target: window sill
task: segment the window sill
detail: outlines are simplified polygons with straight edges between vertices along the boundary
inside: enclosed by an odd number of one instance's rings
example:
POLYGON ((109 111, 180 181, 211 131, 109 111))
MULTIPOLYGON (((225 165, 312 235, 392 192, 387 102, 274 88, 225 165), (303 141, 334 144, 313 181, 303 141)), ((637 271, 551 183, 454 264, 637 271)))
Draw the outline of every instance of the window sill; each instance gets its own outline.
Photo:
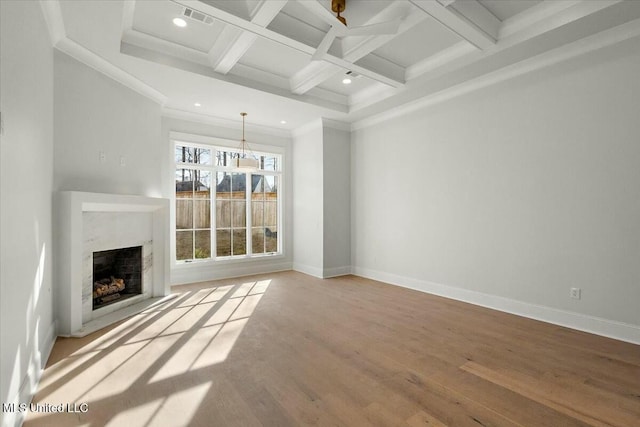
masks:
POLYGON ((217 265, 225 265, 234 264, 251 263, 269 260, 281 260, 285 258, 284 253, 278 253, 271 255, 266 255, 238 258, 228 258, 212 259, 196 260, 188 262, 186 261, 173 261, 173 268, 178 269, 186 269, 200 267, 205 267, 217 265))

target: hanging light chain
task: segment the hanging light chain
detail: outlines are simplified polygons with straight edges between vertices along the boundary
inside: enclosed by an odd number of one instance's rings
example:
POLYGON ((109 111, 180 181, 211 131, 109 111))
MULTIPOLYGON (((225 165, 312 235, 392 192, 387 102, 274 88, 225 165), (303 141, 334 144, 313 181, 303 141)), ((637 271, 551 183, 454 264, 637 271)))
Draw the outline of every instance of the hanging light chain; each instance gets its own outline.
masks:
POLYGON ((240 114, 242 117, 242 157, 244 158, 246 157, 245 150, 246 141, 245 138, 245 118, 247 115, 247 113, 245 112, 241 112, 240 114))

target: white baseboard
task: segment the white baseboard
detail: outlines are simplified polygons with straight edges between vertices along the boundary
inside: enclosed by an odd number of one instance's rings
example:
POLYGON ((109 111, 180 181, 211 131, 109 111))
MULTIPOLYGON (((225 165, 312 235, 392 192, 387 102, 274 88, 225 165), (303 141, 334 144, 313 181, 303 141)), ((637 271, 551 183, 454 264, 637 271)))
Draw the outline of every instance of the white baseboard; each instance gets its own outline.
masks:
POLYGON ((299 272, 319 278, 323 278, 323 271, 321 268, 307 265, 294 262, 293 265, 292 269, 299 272))
POLYGON ((352 273, 359 276, 452 299, 461 301, 517 315, 586 332, 640 345, 640 326, 596 317, 515 300, 507 298, 440 284, 432 282, 359 267, 352 267, 352 273))
POLYGON ((194 266, 190 268, 175 269, 171 271, 171 285, 177 285, 195 283, 212 280, 224 279, 259 274, 272 273, 282 271, 287 271, 292 269, 292 262, 280 262, 264 264, 257 264, 253 265, 245 263, 240 263, 214 266, 208 265, 201 267, 194 266))
MULTIPOLYGON (((12 398, 8 398, 8 403, 14 403, 16 406, 21 403, 29 404, 32 400, 36 392, 45 367, 54 345, 57 334, 57 326, 55 320, 49 327, 42 345, 43 347, 41 351, 31 355, 26 373, 22 380, 21 385, 16 395, 12 398)), ((2 418, 1 427, 12 427, 21 426, 25 420, 26 412, 17 411, 2 413, 2 418)))
POLYGON ((324 268, 322 277, 324 278, 328 278, 346 275, 351 274, 351 266, 342 266, 340 267, 328 268, 324 268))

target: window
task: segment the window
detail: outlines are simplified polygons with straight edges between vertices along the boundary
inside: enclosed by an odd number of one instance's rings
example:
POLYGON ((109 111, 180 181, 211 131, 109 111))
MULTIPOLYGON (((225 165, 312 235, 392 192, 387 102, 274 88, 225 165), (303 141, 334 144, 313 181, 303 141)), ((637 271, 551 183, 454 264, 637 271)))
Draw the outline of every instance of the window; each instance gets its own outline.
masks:
POLYGON ((209 259, 244 258, 276 254, 280 252, 280 222, 281 200, 279 189, 281 181, 281 155, 269 153, 255 153, 259 158, 259 170, 249 172, 232 166, 232 160, 240 156, 238 152, 227 148, 203 146, 189 143, 177 142, 175 146, 175 224, 176 260, 184 262, 209 259))

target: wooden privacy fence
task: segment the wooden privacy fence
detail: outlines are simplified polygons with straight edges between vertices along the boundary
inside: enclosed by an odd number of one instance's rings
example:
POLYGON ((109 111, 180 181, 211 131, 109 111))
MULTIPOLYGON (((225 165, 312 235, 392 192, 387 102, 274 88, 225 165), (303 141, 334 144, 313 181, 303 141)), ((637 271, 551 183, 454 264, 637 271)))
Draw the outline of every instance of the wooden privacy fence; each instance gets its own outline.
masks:
MULTIPOLYGON (((189 192, 182 194, 178 191, 176 202, 176 229, 204 229, 211 228, 210 217, 210 201, 206 199, 198 199, 197 196, 208 197, 210 192, 195 192, 196 199, 184 197, 186 195, 190 196, 195 193, 189 192)), ((243 192, 226 193, 218 192, 216 202, 216 228, 246 227, 246 200, 243 192)), ((252 194, 252 207, 251 211, 253 227, 268 227, 273 231, 277 230, 277 192, 272 192, 252 194)))

